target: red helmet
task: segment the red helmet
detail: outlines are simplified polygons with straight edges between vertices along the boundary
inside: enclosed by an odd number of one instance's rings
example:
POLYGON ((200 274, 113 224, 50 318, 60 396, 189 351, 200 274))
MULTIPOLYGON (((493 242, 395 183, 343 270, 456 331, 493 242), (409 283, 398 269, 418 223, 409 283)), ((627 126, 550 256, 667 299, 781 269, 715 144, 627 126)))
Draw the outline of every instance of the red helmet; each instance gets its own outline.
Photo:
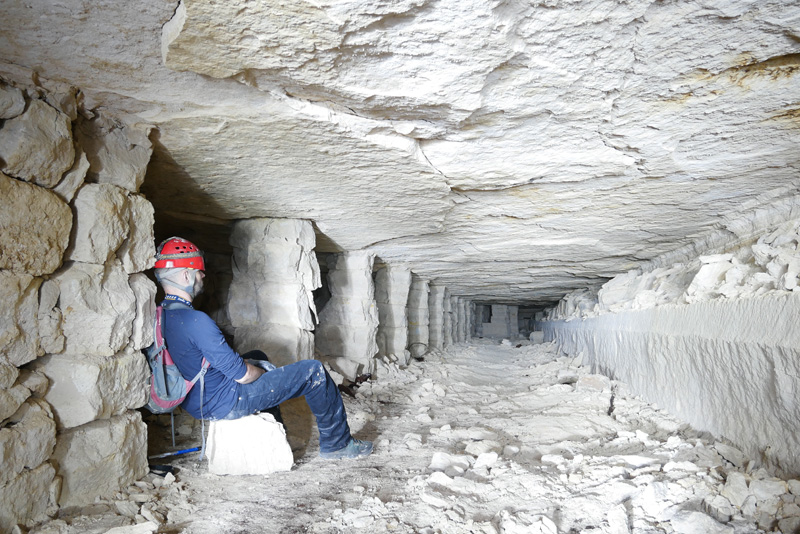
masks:
POLYGON ((160 244, 157 250, 155 268, 190 268, 204 271, 205 267, 202 252, 199 248, 189 241, 178 237, 171 237, 160 244))

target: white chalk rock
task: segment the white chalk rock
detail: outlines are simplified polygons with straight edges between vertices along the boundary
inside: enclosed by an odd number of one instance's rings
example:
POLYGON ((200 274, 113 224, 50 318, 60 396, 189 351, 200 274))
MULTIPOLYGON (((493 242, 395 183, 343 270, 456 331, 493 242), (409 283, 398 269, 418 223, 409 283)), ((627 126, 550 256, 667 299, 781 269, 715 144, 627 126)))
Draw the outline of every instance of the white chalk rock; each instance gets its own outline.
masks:
POLYGON ((152 344, 154 340, 153 323, 156 308, 155 299, 157 291, 156 285, 143 273, 137 273, 130 276, 129 281, 129 285, 135 296, 135 306, 136 312, 135 319, 132 325, 132 329, 130 345, 133 350, 140 350, 146 348, 152 344))
POLYGON ((717 495, 712 498, 704 501, 703 504, 704 510, 713 518, 722 523, 728 523, 732 518, 735 513, 735 511, 730 502, 727 498, 721 495, 717 495))
POLYGON ((61 181, 51 190, 67 203, 71 203, 74 198, 77 191, 83 183, 89 168, 89 162, 84 152, 78 147, 77 149, 75 162, 73 166, 69 171, 65 173, 61 181))
POLYGON ((0 157, 5 163, 2 169, 6 174, 49 188, 54 187, 61 179, 63 174, 73 166, 75 153, 69 117, 40 100, 33 99, 29 102, 27 110, 21 115, 7 121, 0 130, 0 157))
POLYGON ((433 454, 429 468, 434 471, 445 471, 449 468, 455 467, 461 470, 462 473, 468 469, 473 461, 473 457, 468 455, 453 455, 439 451, 433 454))
POLYGON ((429 311, 428 307, 429 287, 429 281, 422 278, 412 273, 412 282, 409 291, 408 302, 407 306, 408 310, 408 349, 413 357, 420 357, 427 352, 429 344, 429 311))
POLYGON ((497 452, 487 452, 479 455, 476 459, 474 466, 475 469, 478 469, 482 467, 491 467, 495 465, 497 461, 499 456, 497 452))
POLYGON ((36 523, 48 519, 47 510, 50 504, 50 494, 49 490, 55 476, 55 470, 50 463, 44 463, 33 469, 24 470, 16 477, 2 487, 2 498, 0 498, 0 532, 12 532, 12 528, 18 524, 32 526, 36 523))
POLYGON ((109 260, 128 236, 130 215, 129 208, 129 200, 124 190, 116 186, 107 184, 85 184, 78 192, 73 202, 76 214, 74 232, 66 259, 80 262, 102 264, 109 260))
MULTIPOLYGON (((299 219, 275 218, 254 218, 237 221, 230 238, 230 244, 236 248, 246 249, 253 246, 259 249, 265 244, 295 246, 309 250, 314 249, 316 242, 316 236, 310 221, 299 219)), ((272 256, 260 256, 246 257, 249 270, 256 269, 258 265, 263 265, 265 274, 273 270, 268 266, 272 256)))
POLYGON ((291 449, 287 441, 284 426, 274 420, 272 414, 260 413, 234 420, 217 420, 210 423, 207 443, 209 466, 209 473, 220 475, 264 475, 281 471, 290 471, 293 464, 293 457, 291 449))
POLYGON ((233 279, 230 286, 227 308, 231 323, 235 328, 235 348, 241 352, 257 349, 267 352, 274 364, 281 365, 313 357, 314 351, 313 333, 315 308, 312 291, 321 285, 319 267, 313 250, 315 239, 313 227, 308 220, 259 218, 235 222, 229 242, 233 247, 233 279))
POLYGON ((16 366, 9 363, 0 358, 0 390, 4 390, 10 388, 16 381, 21 371, 16 366))
POLYGON ((749 485, 750 492, 757 498, 759 512, 768 514, 773 516, 777 513, 781 495, 788 493, 788 487, 785 481, 777 479, 766 479, 762 480, 753 480, 749 485))
POLYGON ((465 448, 465 452, 476 456, 480 456, 486 453, 497 453, 501 452, 503 447, 499 442, 492 440, 481 440, 469 442, 465 448))
POLYGON ((725 485, 721 491, 721 495, 727 498, 734 506, 741 507, 751 492, 748 489, 746 476, 742 473, 738 472, 729 472, 727 478, 725 485))
POLYGON ((375 275, 375 298, 378 311, 378 328, 376 336, 379 356, 387 356, 391 354, 400 355, 404 354, 408 339, 408 319, 406 307, 411 280, 411 272, 407 267, 387 265, 377 271, 375 275))
POLYGON ((350 252, 332 255, 328 261, 329 272, 328 277, 329 290, 332 296, 351 297, 356 294, 362 299, 374 300, 374 282, 372 276, 372 267, 375 255, 373 252, 361 251, 350 252))
POLYGON ((535 331, 530 333, 529 338, 531 342, 536 344, 540 344, 544 342, 544 332, 542 331, 535 331))
POLYGON ((99 421, 95 421, 59 434, 53 457, 58 466, 58 473, 63 480, 59 506, 78 506, 91 503, 99 496, 107 496, 130 483, 141 478, 148 472, 147 451, 147 429, 138 411, 130 411, 113 418, 99 421))
POLYGON ((725 275, 733 266, 732 262, 724 261, 704 264, 697 273, 686 291, 687 296, 696 298, 700 298, 718 287, 723 283, 725 275))
POLYGON ((266 323, 260 326, 235 327, 235 348, 238 352, 243 353, 253 350, 261 350, 268 354, 270 361, 278 367, 304 359, 310 359, 314 357, 314 334, 303 329, 280 325, 266 323))
MULTIPOLYGON (((391 357, 402 361, 401 365, 405 365, 408 361, 405 348, 408 340, 408 331, 406 327, 385 327, 381 328, 380 324, 376 336, 376 340, 379 350, 379 354, 387 357, 391 357)), ((410 352, 408 356, 410 359, 410 352)))
POLYGON ((35 359, 39 353, 38 334, 38 305, 37 292, 42 280, 28 275, 4 270, 0 270, 0 300, 3 304, 0 308, 0 353, 6 361, 16 366, 20 366, 35 359))
POLYGON ((152 153, 152 144, 148 138, 151 126, 137 124, 127 124, 120 120, 101 113, 90 120, 82 119, 77 122, 75 132, 77 140, 86 152, 90 165, 87 181, 115 185, 132 192, 137 192, 143 183, 148 162, 152 153))
POLYGON ((46 376, 36 371, 29 369, 21 369, 19 373, 19 384, 25 387, 31 392, 31 396, 38 398, 43 398, 49 387, 49 381, 46 376))
POLYGON ((53 354, 63 352, 65 346, 66 340, 63 334, 63 315, 60 308, 57 307, 60 294, 59 284, 52 280, 47 280, 41 285, 39 293, 39 309, 38 313, 39 341, 42 352, 53 354))
POLYGON ((103 534, 152 534, 158 531, 159 527, 159 523, 152 521, 147 521, 133 525, 115 527, 108 530, 103 534))
POLYGON ((407 307, 403 298, 403 301, 399 300, 395 302, 382 302, 376 300, 379 310, 379 316, 381 323, 389 327, 400 327, 407 328, 408 321, 407 316, 407 307))
POLYGON ((52 384, 44 398, 52 405, 59 428, 73 428, 98 419, 105 419, 142 406, 147 402, 149 371, 145 358, 139 351, 122 352, 112 357, 63 354, 46 356, 36 361, 36 369, 48 377, 52 384))
POLYGON ((733 254, 727 253, 729 254, 721 254, 711 255, 699 256, 699 261, 703 264, 721 263, 726 262, 731 262, 733 259, 733 254))
POLYGON ((357 364, 357 372, 371 372, 374 368, 374 356, 378 351, 376 336, 378 328, 378 313, 374 295, 372 272, 374 253, 363 251, 356 251, 333 255, 328 261, 329 270, 328 279, 332 297, 318 315, 320 323, 316 331, 315 342, 317 347, 327 361, 341 373, 351 380, 355 379, 354 375, 348 374, 350 370, 336 361, 339 357, 357 364))
POLYGON ((60 267, 64 253, 69 243, 72 220, 72 210, 58 195, 44 188, 14 179, 0 173, 0 196, 3 200, 0 206, 0 269, 14 270, 27 273, 35 276, 52 273, 60 267))
POLYGON ((735 447, 721 442, 714 443, 714 448, 723 458, 737 467, 742 468, 746 464, 749 459, 742 451, 735 447))
POLYGON ((121 260, 126 272, 130 273, 141 272, 154 266, 155 262, 154 225, 154 207, 144 196, 132 194, 128 196, 128 224, 129 232, 117 251, 117 257, 121 260))
POLYGON ((3 422, 11 417, 22 405, 30 396, 30 390, 18 383, 7 389, 0 390, 0 422, 3 422))
POLYGON ((313 330, 315 325, 311 312, 313 301, 309 299, 309 295, 302 284, 286 282, 272 282, 254 277, 247 281, 235 276, 230 291, 228 311, 232 323, 236 326, 258 326, 267 323, 304 329, 309 331, 313 330))
POLYGON ((59 304, 63 315, 63 331, 66 338, 66 353, 111 356, 119 352, 130 340, 137 314, 135 295, 129 284, 128 277, 120 264, 97 265, 82 263, 74 263, 51 279, 58 284, 60 292, 59 304))
POLYGON ((241 272, 265 281, 278 283, 282 282, 309 283, 319 277, 318 270, 313 267, 318 263, 307 256, 314 247, 313 232, 311 239, 306 236, 311 225, 308 221, 284 219, 255 219, 249 220, 237 221, 229 240, 234 249, 233 273, 241 272))
POLYGON ((676 534, 734 534, 734 528, 723 524, 703 513, 694 511, 680 511, 670 519, 670 524, 676 534))
POLYGON ((411 273, 409 268, 401 265, 396 265, 388 264, 378 270, 375 274, 375 298, 378 303, 391 303, 406 305, 408 298, 408 294, 411 282, 411 273))
POLYGON ((552 520, 545 516, 534 515, 525 512, 517 513, 513 513, 507 510, 502 510, 494 517, 493 522, 497 525, 499 533, 506 534, 556 534, 559 532, 557 526, 552 520))
POLYGON ((594 374, 596 375, 587 375, 579 377, 575 385, 576 390, 610 391, 611 387, 611 382, 609 378, 603 375, 594 374))
POLYGON ((443 350, 444 345, 444 318, 443 301, 445 293, 445 289, 442 285, 431 284, 428 303, 429 315, 429 344, 431 349, 443 350))
POLYGON ((21 90, 12 86, 0 83, 0 120, 4 120, 13 118, 21 114, 25 108, 25 101, 24 96, 21 90))
POLYGON ((33 469, 48 460, 56 443, 56 426, 50 409, 46 402, 39 399, 29 399, 14 415, 13 420, 14 424, 0 429, 0 487, 12 480, 25 469, 33 469))

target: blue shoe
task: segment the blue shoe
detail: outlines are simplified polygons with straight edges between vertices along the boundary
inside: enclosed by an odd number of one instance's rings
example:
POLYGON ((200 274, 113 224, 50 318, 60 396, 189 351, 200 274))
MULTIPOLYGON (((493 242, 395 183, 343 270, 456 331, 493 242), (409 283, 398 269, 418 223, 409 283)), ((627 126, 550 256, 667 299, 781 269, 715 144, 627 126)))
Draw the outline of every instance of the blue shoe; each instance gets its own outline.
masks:
POLYGON ((328 459, 332 460, 350 458, 350 459, 368 456, 373 451, 373 443, 369 441, 359 440, 352 437, 348 444, 344 447, 336 451, 328 452, 320 452, 320 457, 324 459, 328 459))

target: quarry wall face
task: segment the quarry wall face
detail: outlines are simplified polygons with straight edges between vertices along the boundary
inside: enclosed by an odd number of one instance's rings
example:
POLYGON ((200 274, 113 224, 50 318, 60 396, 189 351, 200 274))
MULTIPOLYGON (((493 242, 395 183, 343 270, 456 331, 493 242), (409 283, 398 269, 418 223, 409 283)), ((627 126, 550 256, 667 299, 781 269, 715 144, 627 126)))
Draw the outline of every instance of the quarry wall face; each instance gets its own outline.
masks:
POLYGON ((146 402, 148 369, 140 350, 152 343, 155 285, 141 272, 153 266, 153 207, 139 192, 151 153, 149 126, 112 112, 84 109, 79 89, 29 76, 24 80, 0 79, 0 309, 0 531, 45 520, 63 506, 80 506, 147 474, 146 428, 137 409, 146 402))
POLYGON ((590 292, 577 292, 566 297, 550 313, 550 320, 542 323, 546 341, 555 341, 563 352, 583 355, 583 363, 629 385, 633 392, 689 422, 692 426, 733 442, 752 458, 793 477, 800 472, 800 289, 797 284, 800 259, 800 221, 793 219, 764 230, 755 242, 666 267, 620 275, 603 286, 595 296, 590 292))
POLYGON ((735 443, 751 457, 793 475, 800 473, 800 333, 796 321, 800 314, 800 294, 783 296, 664 306, 646 310, 629 311, 578 320, 545 323, 545 340, 556 340, 561 350, 573 354, 582 352, 585 356, 584 363, 613 378, 627 383, 634 392, 685 420, 694 426, 735 443))

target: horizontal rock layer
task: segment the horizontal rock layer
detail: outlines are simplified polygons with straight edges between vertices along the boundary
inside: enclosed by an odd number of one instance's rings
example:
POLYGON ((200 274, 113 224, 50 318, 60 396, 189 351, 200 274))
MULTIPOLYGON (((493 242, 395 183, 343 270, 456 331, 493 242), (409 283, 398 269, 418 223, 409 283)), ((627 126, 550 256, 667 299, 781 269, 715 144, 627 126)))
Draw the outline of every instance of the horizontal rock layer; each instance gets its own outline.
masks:
MULTIPOLYGON (((798 6, 784 2, 621 3, 617 0, 593 0, 581 3, 499 4, 492 2, 323 2, 300 7, 275 1, 232 5, 206 0, 187 0, 176 5, 150 0, 131 5, 103 0, 88 6, 69 0, 60 11, 8 3, 1 8, 0 45, 8 62, 0 71, 15 72, 20 64, 37 68, 39 75, 80 85, 85 102, 139 114, 156 126, 152 160, 142 189, 160 211, 235 219, 258 217, 300 218, 315 221, 319 247, 331 252, 369 247, 383 262, 403 262, 419 275, 473 301, 552 303, 574 288, 599 287, 606 279, 719 231, 719 218, 768 203, 769 194, 797 195, 798 95, 798 6), (65 21, 62 13, 85 13, 65 21)), ((88 147, 89 179, 107 182, 100 167, 124 168, 88 147)), ((118 146, 115 126, 102 117, 87 120, 108 146, 118 146)), ((6 90, 2 107, 12 120, 22 120, 18 95, 6 90)), ((141 175, 125 171, 126 188, 136 188, 141 175)), ((144 156, 132 134, 131 160, 144 156)))

